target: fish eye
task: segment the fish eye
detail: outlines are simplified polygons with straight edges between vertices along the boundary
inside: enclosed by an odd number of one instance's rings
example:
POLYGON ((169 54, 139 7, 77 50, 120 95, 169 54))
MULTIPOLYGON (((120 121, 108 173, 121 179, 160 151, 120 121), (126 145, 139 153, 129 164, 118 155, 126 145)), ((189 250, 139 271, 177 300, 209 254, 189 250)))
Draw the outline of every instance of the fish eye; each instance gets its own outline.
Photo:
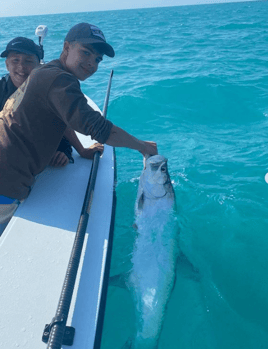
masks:
POLYGON ((161 167, 161 172, 165 173, 167 171, 166 167, 161 167))

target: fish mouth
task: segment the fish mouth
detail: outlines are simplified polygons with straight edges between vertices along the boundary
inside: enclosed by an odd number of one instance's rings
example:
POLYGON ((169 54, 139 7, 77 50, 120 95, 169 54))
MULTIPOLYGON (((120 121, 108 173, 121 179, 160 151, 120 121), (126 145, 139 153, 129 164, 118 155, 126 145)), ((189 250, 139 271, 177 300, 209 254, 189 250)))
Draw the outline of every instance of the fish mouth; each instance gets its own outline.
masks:
POLYGON ((145 185, 144 188, 145 189, 144 194, 146 198, 150 199, 159 199, 163 198, 169 194, 171 194, 174 192, 173 189, 170 179, 168 177, 164 183, 155 184, 158 186, 152 188, 152 187, 145 185), (147 192, 147 196, 146 194, 147 192))
POLYGON ((146 188, 149 195, 149 196, 144 193, 145 197, 147 197, 149 199, 151 195, 151 198, 156 199, 164 198, 168 193, 168 191, 164 189, 165 192, 161 195, 162 194, 157 195, 151 192, 152 191, 148 189, 150 188, 146 188))
POLYGON ((150 193, 152 197, 151 198, 148 196, 144 194, 144 196, 148 199, 158 199, 163 198, 167 195, 167 191, 164 195, 160 196, 156 196, 150 193))
POLYGON ((155 198, 162 198, 166 196, 167 194, 167 190, 164 195, 160 196, 155 196, 155 198))

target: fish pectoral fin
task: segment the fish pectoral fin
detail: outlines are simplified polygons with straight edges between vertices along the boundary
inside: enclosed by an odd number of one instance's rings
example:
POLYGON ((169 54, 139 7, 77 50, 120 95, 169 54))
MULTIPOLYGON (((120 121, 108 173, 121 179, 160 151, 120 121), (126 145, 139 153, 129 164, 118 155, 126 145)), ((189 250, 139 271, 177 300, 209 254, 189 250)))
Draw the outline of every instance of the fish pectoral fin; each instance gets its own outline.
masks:
POLYGON ((109 284, 110 286, 114 286, 126 289, 127 288, 126 283, 128 279, 129 273, 128 271, 128 273, 124 273, 113 276, 112 275, 109 279, 109 284))
POLYGON ((134 228, 132 229, 138 230, 138 227, 136 223, 134 223, 132 227, 134 228))
POLYGON ((199 270, 195 267, 183 253, 181 251, 178 259, 178 270, 180 274, 186 278, 188 278, 192 279, 196 281, 200 281, 201 278, 199 270))
POLYGON ((129 338, 123 346, 122 349, 131 349, 132 347, 132 342, 133 342, 132 338, 129 338))
POLYGON ((139 198, 138 201, 138 208, 140 211, 143 207, 144 203, 144 193, 142 193, 139 198))

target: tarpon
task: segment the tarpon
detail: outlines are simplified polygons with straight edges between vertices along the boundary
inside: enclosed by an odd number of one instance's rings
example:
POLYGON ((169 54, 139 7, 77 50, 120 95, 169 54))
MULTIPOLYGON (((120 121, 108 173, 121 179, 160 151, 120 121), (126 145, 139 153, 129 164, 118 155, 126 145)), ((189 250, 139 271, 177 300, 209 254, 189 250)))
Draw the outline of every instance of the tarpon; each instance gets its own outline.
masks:
POLYGON ((136 332, 134 336, 128 339, 122 349, 156 349, 163 325, 166 307, 175 283, 176 266, 179 259, 185 277, 194 277, 198 281, 196 270, 183 254, 178 245, 179 230, 176 210, 174 190, 169 175, 167 165, 167 159, 159 155, 155 155, 146 159, 144 168, 140 177, 138 193, 135 205, 135 215, 136 213, 135 225, 137 229, 137 233, 132 258, 132 267, 129 273, 123 276, 119 275, 110 278, 111 284, 122 287, 127 286, 131 293, 135 307, 136 325, 136 332))
POLYGON ((124 348, 143 349, 150 349, 157 348, 164 318, 165 310, 173 288, 175 280, 175 272, 178 254, 178 228, 174 209, 175 203, 175 195, 168 171, 167 164, 167 159, 159 155, 147 158, 140 178, 137 198, 135 206, 136 216, 135 224, 138 232, 135 242, 135 247, 133 252, 132 261, 133 266, 129 274, 127 285, 133 296, 135 306, 137 334, 125 344, 124 348))

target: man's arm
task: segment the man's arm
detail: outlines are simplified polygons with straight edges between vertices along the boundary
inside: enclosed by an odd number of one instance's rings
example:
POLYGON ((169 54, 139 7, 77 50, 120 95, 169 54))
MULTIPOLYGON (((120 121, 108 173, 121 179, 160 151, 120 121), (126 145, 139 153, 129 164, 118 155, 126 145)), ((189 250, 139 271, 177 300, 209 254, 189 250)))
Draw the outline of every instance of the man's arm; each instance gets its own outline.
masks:
POLYGON ((116 147, 124 147, 132 149, 137 150, 143 154, 144 156, 147 154, 151 155, 155 155, 158 154, 157 145, 155 142, 143 141, 136 138, 117 126, 113 125, 108 139, 106 142, 106 144, 116 147))

